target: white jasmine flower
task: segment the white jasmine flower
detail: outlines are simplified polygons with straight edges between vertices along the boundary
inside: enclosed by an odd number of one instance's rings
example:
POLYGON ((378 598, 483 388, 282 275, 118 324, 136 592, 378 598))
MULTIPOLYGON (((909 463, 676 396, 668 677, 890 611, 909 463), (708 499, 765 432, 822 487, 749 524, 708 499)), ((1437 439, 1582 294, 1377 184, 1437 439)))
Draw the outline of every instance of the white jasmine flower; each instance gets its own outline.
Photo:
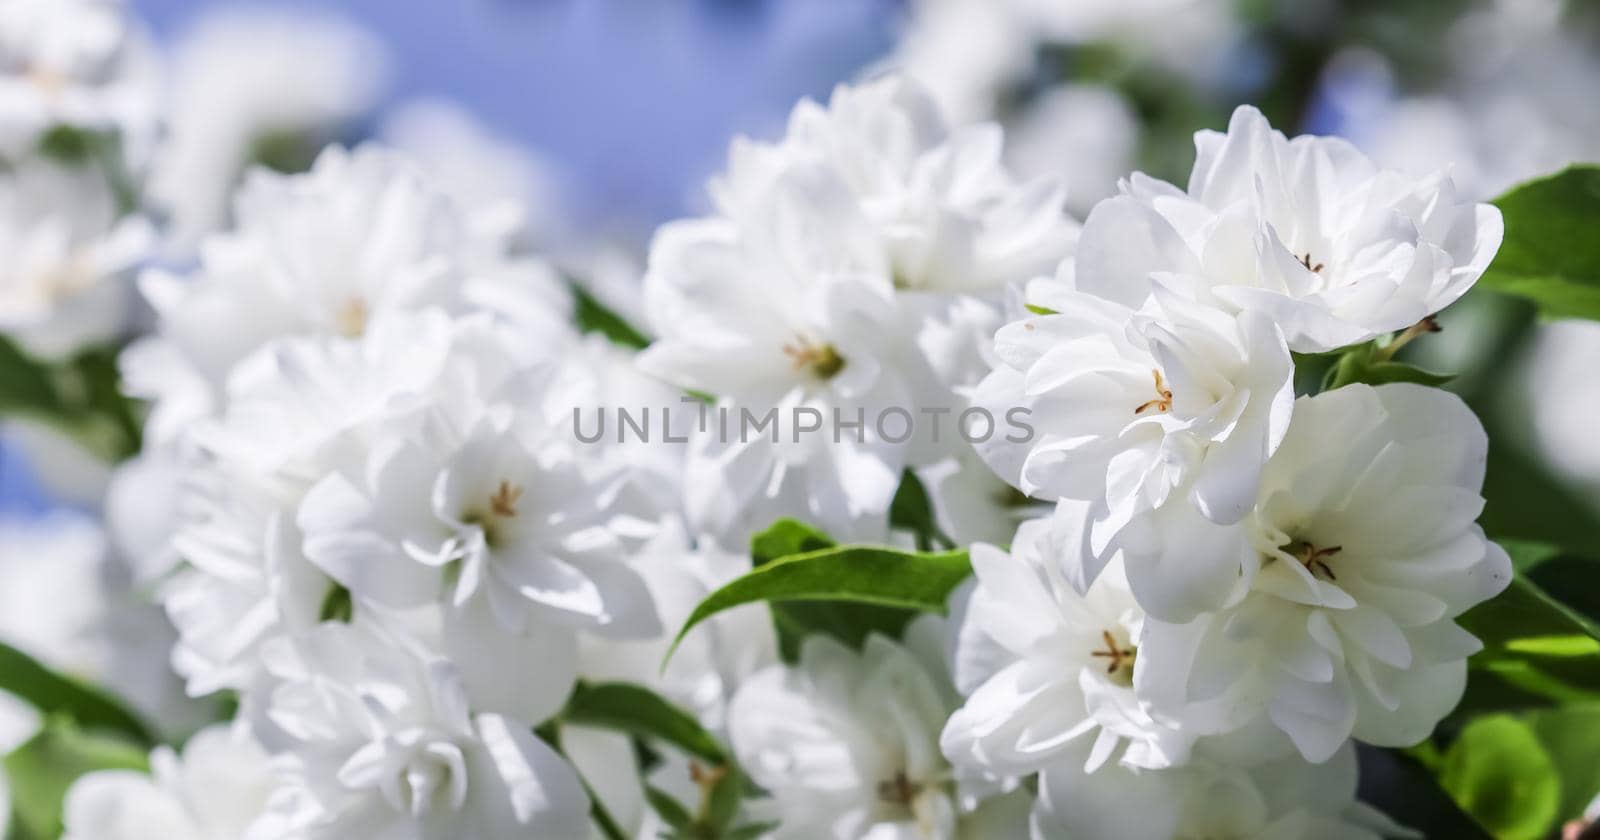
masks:
POLYGON ((989 545, 974 545, 971 555, 978 583, 961 621, 954 655, 956 684, 968 696, 964 706, 951 716, 940 738, 944 752, 955 763, 1008 777, 1028 775, 1049 765, 1080 741, 1094 743, 1085 769, 1092 771, 1109 761, 1153 769, 1186 762, 1192 738, 1171 722, 1154 720, 1134 693, 1143 616, 1116 567, 1107 570, 1084 595, 1079 595, 1060 573, 1061 546, 1055 544, 1048 521, 1034 519, 1019 528, 1009 555, 989 545))
MULTIPOLYGON (((777 641, 769 611, 761 605, 748 605, 716 615, 685 638, 668 661, 666 655, 673 638, 668 633, 649 640, 625 640, 586 636, 580 645, 580 673, 587 679, 626 682, 648 686, 692 713, 711 731, 721 731, 727 726, 727 707, 737 688, 755 672, 778 662, 777 641)), ((707 540, 692 548, 680 524, 669 521, 630 558, 630 564, 646 581, 664 628, 680 628, 697 605, 716 589, 752 569, 748 555, 729 553, 707 540)))
POLYGON ((120 0, 8 0, 0 5, 0 157, 15 161, 30 157, 45 134, 57 126, 119 134, 127 152, 138 153, 149 140, 154 121, 157 80, 153 52, 120 0))
POLYGON ((869 636, 859 653, 825 636, 811 636, 804 642, 797 667, 774 667, 758 673, 741 687, 730 709, 730 739, 743 767, 773 798, 769 806, 780 823, 774 836, 800 838, 968 838, 1018 836, 1021 793, 996 798, 973 810, 973 800, 957 789, 955 775, 938 749, 938 731, 956 702, 941 661, 938 619, 923 619, 911 624, 904 647, 879 636, 869 636))
POLYGON ((267 347, 240 367, 230 384, 229 408, 218 420, 203 424, 191 434, 203 457, 191 471, 174 546, 187 565, 163 587, 163 603, 182 635, 173 660, 195 694, 248 685, 259 668, 258 653, 262 641, 288 630, 299 631, 317 623, 335 584, 304 557, 294 511, 312 485, 341 464, 357 462, 362 455, 361 437, 419 422, 420 411, 441 381, 456 334, 445 316, 435 312, 416 317, 395 316, 375 322, 360 342, 328 338, 284 341, 267 347))
POLYGON ((306 9, 284 10, 264 6, 220 7, 207 11, 177 43, 171 57, 166 109, 168 137, 155 156, 148 197, 170 215, 169 245, 177 254, 189 254, 204 235, 226 226, 230 215, 229 199, 246 167, 261 155, 281 165, 302 165, 374 107, 386 75, 387 57, 380 42, 343 18, 306 9))
POLYGON ((27 353, 50 359, 66 357, 88 345, 109 342, 123 332, 130 313, 131 289, 128 272, 147 256, 154 243, 153 227, 140 216, 123 216, 102 173, 93 168, 70 169, 37 157, 0 172, 0 251, 8 255, 0 268, 0 332, 18 343, 27 353))
POLYGON ((0 640, 25 652, 51 669, 108 687, 161 732, 187 732, 206 711, 184 697, 180 681, 166 664, 174 636, 159 609, 143 599, 126 571, 111 552, 103 528, 90 516, 61 509, 26 519, 0 517, 0 640))
POLYGON ((352 151, 329 147, 307 175, 283 176, 259 170, 252 174, 237 200, 238 229, 207 240, 197 273, 188 279, 157 272, 142 277, 141 287, 159 317, 158 338, 135 344, 123 361, 131 392, 159 399, 150 427, 156 442, 170 441, 190 420, 213 413, 222 383, 237 362, 274 338, 297 335, 358 336, 381 315, 438 306, 456 313, 484 307, 530 325, 546 314, 530 344, 567 339, 559 325, 570 303, 556 276, 539 261, 509 258, 505 240, 474 234, 463 220, 464 209, 453 203, 402 157, 371 145, 352 151))
POLYGON ((104 770, 81 775, 67 792, 64 807, 65 840, 142 840, 156 835, 167 840, 264 840, 282 828, 264 811, 276 782, 267 754, 243 726, 215 724, 187 739, 181 753, 162 745, 150 755, 150 775, 134 771, 104 770))
MULTIPOLYGON (((1009 542, 1022 521, 1048 514, 1050 507, 1026 496, 994 473, 975 450, 970 449, 936 463, 916 468, 916 474, 927 492, 936 525, 955 545, 969 545, 980 542, 1003 544, 1009 542)), ((1003 429, 996 434, 1010 434, 1003 429)))
POLYGON ((272 799, 271 812, 289 826, 289 836, 311 840, 323 838, 404 836, 437 840, 531 836, 579 838, 587 835, 589 800, 571 766, 533 733, 528 722, 473 711, 455 670, 448 662, 423 655, 399 639, 364 627, 327 623, 296 644, 281 639, 268 648, 269 670, 280 683, 272 690, 265 714, 282 733, 286 749, 279 758, 287 787, 272 799))
POLYGON ((664 226, 652 246, 645 298, 658 340, 640 359, 646 370, 676 385, 715 394, 735 415, 748 410, 757 418, 776 407, 778 444, 703 434, 690 459, 690 517, 696 526, 737 541, 778 514, 802 512, 837 536, 876 535, 905 465, 938 460, 950 452, 929 446, 927 429, 915 426, 920 407, 955 409, 960 403, 946 377, 975 375, 981 355, 977 335, 995 316, 1003 288, 1055 263, 1071 246, 1076 229, 1061 211, 1061 194, 1051 183, 1016 184, 1000 165, 1000 134, 993 125, 948 133, 928 99, 904 80, 891 77, 837 90, 827 107, 804 101, 792 114, 787 136, 778 144, 735 143, 727 176, 712 185, 719 216, 664 226), (797 432, 796 408, 817 412, 829 424, 822 433, 797 432), (848 422, 863 413, 866 428, 832 435, 834 409, 848 422), (886 408, 902 409, 913 421, 910 433, 899 439, 903 418, 876 422, 886 408), (977 315, 957 300, 965 294, 984 302, 977 315))
POLYGON ((1230 762, 1198 757, 1191 764, 1163 770, 1143 770, 1114 765, 1089 773, 1075 756, 1064 759, 1041 775, 1039 799, 1034 811, 1032 835, 1036 840, 1100 837, 1153 840, 1223 837, 1259 840, 1305 840, 1328 837, 1359 840, 1417 836, 1356 799, 1357 767, 1354 749, 1348 743, 1324 764, 1312 764, 1292 756, 1243 769, 1230 762))
POLYGON ((1600 390, 1589 376, 1592 360, 1600 357, 1600 324, 1576 319, 1546 324, 1539 327, 1523 365, 1521 405, 1533 432, 1533 442, 1544 458, 1544 462, 1596 498, 1600 498, 1600 443, 1584 421, 1591 411, 1600 410, 1600 390))
POLYGON ((564 232, 561 179, 550 162, 498 135, 463 108, 445 100, 419 99, 403 103, 387 112, 379 133, 383 140, 414 159, 461 207, 472 208, 470 224, 481 233, 520 242, 552 242, 555 235, 564 232))
MULTIPOLYGON (((1222 523, 1236 522, 1250 511, 1260 470, 1286 432, 1292 408, 1292 362, 1281 335, 1269 320, 1251 311, 1232 316, 1156 286, 1141 310, 1071 289, 1071 265, 1066 265, 1059 284, 1034 284, 1030 293, 1056 314, 1033 315, 1004 327, 995 337, 1001 364, 979 387, 972 400, 998 418, 1026 408, 1034 438, 1018 442, 1016 434, 997 435, 978 447, 992 467, 1030 497, 1090 502, 1092 557, 1099 559, 1073 575, 1081 590, 1093 579, 1112 542, 1136 516, 1169 504, 1193 505, 1205 518, 1222 523)), ((1142 570, 1130 560, 1129 575, 1144 607, 1159 615, 1183 606, 1153 603, 1142 596, 1142 570)), ((1179 601, 1198 593, 1181 592, 1179 601)))
POLYGON ((1007 161, 1015 172, 1027 176, 1053 176, 1069 186, 1067 207, 1076 217, 1086 217, 1096 203, 1116 193, 1118 182, 1133 171, 1142 129, 1133 105, 1112 87, 1097 84, 1069 83, 1050 88, 1033 101, 1007 126, 1007 161))
POLYGON ((1025 79, 1035 66, 1036 37, 1007 1, 975 3, 968 0, 914 0, 907 4, 904 25, 890 63, 925 86, 949 118, 963 122, 992 118, 1008 88, 1025 79))
POLYGON ((1186 191, 1138 174, 1125 187, 1126 195, 1099 205, 1086 228, 1076 270, 1080 289, 1119 300, 1140 299, 1155 273, 1200 277, 1210 296, 1224 306, 1263 313, 1279 324, 1295 352, 1323 352, 1358 343, 1411 325, 1456 301, 1479 278, 1499 247, 1504 228, 1497 208, 1459 201, 1450 178, 1441 174, 1417 181, 1376 167, 1343 139, 1318 137, 1284 138, 1254 109, 1244 105, 1234 112, 1227 134, 1205 131, 1196 134, 1198 156, 1186 191))
MULTIPOLYGON (((1324 761, 1350 736, 1381 746, 1409 746, 1426 737, 1459 700, 1465 684, 1466 658, 1481 645, 1453 621, 1468 608, 1500 592, 1511 580, 1509 557, 1477 527, 1487 443, 1481 426, 1459 398, 1444 391, 1406 384, 1350 386, 1299 401, 1289 433, 1263 474, 1252 516, 1229 528, 1192 516, 1161 522, 1152 572, 1217 577, 1231 588, 1225 607, 1180 625, 1146 620, 1141 646, 1140 694, 1159 708, 1183 708, 1184 720, 1201 729, 1226 732, 1263 713, 1312 761, 1324 761)), ((1130 576, 1136 551, 1128 549, 1130 576)))

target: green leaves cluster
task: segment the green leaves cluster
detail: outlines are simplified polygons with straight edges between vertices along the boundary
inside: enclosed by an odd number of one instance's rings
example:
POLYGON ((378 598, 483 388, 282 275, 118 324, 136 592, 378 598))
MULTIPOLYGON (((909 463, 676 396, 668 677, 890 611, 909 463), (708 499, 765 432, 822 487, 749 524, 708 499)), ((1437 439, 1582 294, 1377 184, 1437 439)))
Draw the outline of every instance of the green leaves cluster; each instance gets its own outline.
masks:
POLYGON ((105 769, 144 770, 148 752, 155 739, 148 727, 119 700, 73 678, 52 671, 22 651, 0 643, 0 689, 35 707, 45 723, 39 733, 3 758, 11 790, 11 821, 7 835, 12 840, 53 840, 61 834, 62 800, 71 783, 84 773, 105 769))
POLYGON ((37 421, 60 431, 107 460, 118 460, 139 451, 140 430, 135 404, 122 394, 114 353, 107 349, 90 349, 68 360, 47 362, 30 357, 10 341, 0 335, 0 417, 17 417, 37 421))

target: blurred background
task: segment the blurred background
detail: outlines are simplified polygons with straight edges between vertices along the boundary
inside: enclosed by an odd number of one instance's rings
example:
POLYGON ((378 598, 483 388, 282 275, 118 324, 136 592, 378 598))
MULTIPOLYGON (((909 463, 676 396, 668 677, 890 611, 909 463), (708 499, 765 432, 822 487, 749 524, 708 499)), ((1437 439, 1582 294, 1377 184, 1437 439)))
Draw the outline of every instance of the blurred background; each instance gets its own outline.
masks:
MULTIPOLYGON (((248 164, 302 170, 325 142, 376 139, 402 147, 465 197, 517 199, 524 212, 506 223, 618 313, 635 312, 641 258, 655 224, 704 209, 704 181, 722 166, 731 137, 777 135, 797 98, 826 96, 833 84, 893 66, 930 88, 953 123, 996 120, 1005 126, 1011 164, 1023 174, 1055 174, 1067 180, 1071 211, 1080 218, 1134 169, 1182 183, 1193 158, 1192 132, 1222 127, 1235 104, 1255 103, 1284 131, 1343 135, 1384 165, 1420 173, 1448 169, 1461 192, 1485 201, 1524 180, 1600 154, 1600 4, 1558 0, 341 0, 253 3, 216 0, 127 0, 155 48, 165 124, 153 146, 146 190, 164 207, 170 232, 160 262, 182 265, 203 236, 227 224, 230 191, 248 164)), ((1600 545, 1600 442, 1591 420, 1600 410, 1600 323, 1537 323, 1529 306, 1479 289, 1442 315, 1444 330, 1407 347, 1410 362, 1459 375, 1452 385, 1483 416, 1493 442, 1484 526, 1494 537, 1536 539, 1592 555, 1600 545)), ((98 511, 112 473, 109 464, 51 430, 17 419, 0 419, 0 563, 40 549, 26 523, 73 510, 98 511)))

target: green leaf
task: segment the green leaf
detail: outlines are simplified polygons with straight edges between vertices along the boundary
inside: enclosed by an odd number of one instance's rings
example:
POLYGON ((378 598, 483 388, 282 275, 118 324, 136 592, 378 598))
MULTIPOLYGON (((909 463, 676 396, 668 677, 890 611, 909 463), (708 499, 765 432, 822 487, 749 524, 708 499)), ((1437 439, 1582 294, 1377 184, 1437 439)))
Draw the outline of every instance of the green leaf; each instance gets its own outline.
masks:
POLYGON ((716 765, 727 764, 726 752, 714 737, 703 728, 694 717, 645 688, 627 683, 578 683, 561 717, 567 722, 615 730, 637 736, 659 739, 682 749, 691 755, 716 765))
POLYGON ((681 833, 690 827, 694 818, 681 803, 665 792, 651 785, 645 785, 644 791, 647 802, 656 813, 671 828, 681 833))
POLYGON ((1550 318, 1579 317, 1600 320, 1600 242, 1593 234, 1600 226, 1600 166, 1579 165, 1515 187, 1494 201, 1505 217, 1505 238, 1497 256, 1480 282, 1485 287, 1528 298, 1537 304, 1542 316, 1550 318))
POLYGON ((117 460, 134 454, 139 449, 139 425, 133 403, 122 393, 114 353, 106 349, 88 349, 72 359, 47 363, 29 356, 13 343, 0 336, 0 415, 22 417, 46 424, 71 437, 90 451, 108 460, 117 460))
POLYGON ((954 548, 954 543, 941 530, 938 526, 931 501, 923 484, 913 471, 907 469, 892 501, 889 513, 889 519, 891 526, 907 530, 913 534, 920 551, 932 551, 936 544, 944 548, 954 548))
MULTIPOLYGON (((1514 544, 1513 559, 1520 570, 1503 593, 1463 614, 1458 623, 1484 643, 1484 649, 1469 660, 1475 670, 1492 674, 1501 689, 1508 685, 1522 694, 1562 701, 1600 699, 1600 625, 1551 595, 1538 585, 1530 574, 1552 561, 1546 549, 1528 544, 1514 544)), ((1480 688, 1474 678, 1466 702, 1476 708, 1488 705, 1471 695, 1480 688)))
POLYGON ((1352 384, 1381 385, 1391 383, 1414 383, 1438 388, 1454 379, 1453 375, 1435 373, 1388 359, 1375 341, 1349 348, 1326 373, 1320 390, 1325 391, 1352 384))
POLYGON ((51 719, 38 734, 4 758, 5 771, 11 787, 12 809, 10 836, 15 840, 53 840, 62 833, 62 804, 67 791, 77 778, 92 771, 120 769, 148 772, 148 759, 145 749, 124 739, 81 729, 68 719, 51 719))
MULTIPOLYGON (((829 635, 852 647, 859 648, 869 634, 875 633, 897 638, 906 624, 917 615, 915 611, 885 606, 837 601, 769 603, 782 661, 792 663, 798 660, 800 648, 806 636, 818 633, 829 635)), ((791 519, 781 519, 752 539, 751 553, 754 567, 759 567, 783 558, 835 547, 834 540, 810 525, 791 519)))
POLYGON ((792 519, 778 519, 769 528, 752 537, 751 552, 753 565, 758 567, 779 559, 829 548, 837 545, 827 534, 805 523, 792 519))
POLYGON ((950 592, 970 575, 970 563, 966 551, 916 553, 872 546, 844 546, 816 550, 765 563, 712 593, 697 606, 675 639, 667 655, 668 660, 682 639, 699 623, 723 611, 744 604, 762 602, 780 603, 830 601, 898 608, 917 612, 944 612, 950 592))
POLYGON ((642 349, 650 344, 650 340, 626 320, 603 304, 585 289, 573 282, 571 286, 575 302, 574 318, 579 329, 584 332, 602 334, 618 345, 633 349, 642 349))
POLYGON ((1060 314, 1055 310, 1045 307, 1032 304, 1025 304, 1025 308, 1029 311, 1037 315, 1046 316, 1060 314))
POLYGON ((1562 800, 1557 814, 1563 820, 1577 818, 1596 794, 1600 794, 1600 704, 1585 704, 1530 713, 1524 718, 1533 729, 1558 772, 1562 787, 1562 800))
POLYGON ((1529 724, 1507 715, 1492 715, 1472 721, 1447 751, 1439 777, 1441 786, 1475 819, 1500 840, 1542 840, 1558 818, 1561 801, 1561 781, 1554 763, 1529 724))
POLYGON ((152 745, 155 741, 145 724, 119 701, 75 679, 54 672, 20 650, 0 642, 0 689, 14 695, 33 706, 45 716, 66 717, 85 727, 105 729, 119 733, 141 745, 152 745))

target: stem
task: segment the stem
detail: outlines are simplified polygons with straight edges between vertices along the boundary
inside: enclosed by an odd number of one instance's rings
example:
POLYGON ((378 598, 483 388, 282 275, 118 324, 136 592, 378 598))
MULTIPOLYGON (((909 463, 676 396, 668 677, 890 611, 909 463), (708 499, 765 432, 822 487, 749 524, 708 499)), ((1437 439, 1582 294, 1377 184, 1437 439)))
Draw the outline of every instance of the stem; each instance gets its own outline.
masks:
POLYGON ((1422 334, 1440 332, 1441 328, 1433 315, 1424 318, 1402 332, 1397 336, 1386 346, 1375 351, 1374 356, 1375 360, 1382 362, 1390 361, 1398 351, 1422 334))
POLYGON ((621 827, 611 815, 587 781, 580 776, 580 781, 591 802, 591 816, 603 835, 608 840, 629 840, 628 836, 621 827))

